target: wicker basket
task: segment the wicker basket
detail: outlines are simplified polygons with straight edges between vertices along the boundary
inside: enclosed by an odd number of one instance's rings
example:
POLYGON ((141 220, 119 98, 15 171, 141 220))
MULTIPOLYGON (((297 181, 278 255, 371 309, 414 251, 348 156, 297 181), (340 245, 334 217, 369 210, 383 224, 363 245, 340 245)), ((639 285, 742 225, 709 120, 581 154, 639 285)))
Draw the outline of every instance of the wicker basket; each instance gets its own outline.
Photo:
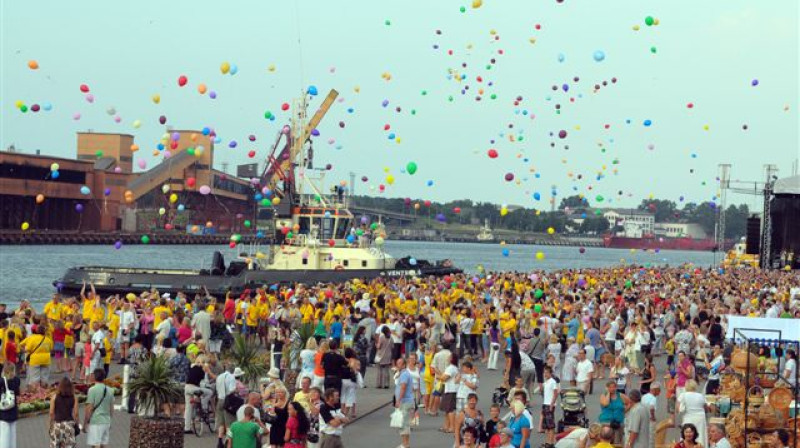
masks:
POLYGON ((743 431, 745 425, 745 421, 744 412, 740 409, 733 409, 729 414, 726 419, 726 423, 725 425, 727 434, 732 438, 736 438, 741 436, 744 434, 743 431))
POLYGON ((783 410, 788 409, 791 403, 792 399, 792 391, 785 387, 777 387, 770 392, 768 396, 768 403, 776 409, 783 410))
POLYGON ((748 355, 749 357, 749 367, 750 371, 756 371, 758 367, 759 363, 758 357, 754 354, 745 351, 740 349, 736 349, 733 354, 731 358, 731 364, 735 371, 740 372, 746 372, 748 367, 748 355))
POLYGON ((758 411, 758 417, 759 427, 768 430, 775 430, 783 426, 784 418, 783 414, 769 404, 765 403, 760 408, 758 411))
POLYGON ((763 448, 773 448, 766 445, 762 444, 762 439, 760 434, 755 433, 747 434, 747 444, 748 448, 763 448))
POLYGON ((759 386, 752 386, 747 392, 747 400, 749 404, 754 405, 760 405, 765 402, 764 393, 763 389, 759 386))

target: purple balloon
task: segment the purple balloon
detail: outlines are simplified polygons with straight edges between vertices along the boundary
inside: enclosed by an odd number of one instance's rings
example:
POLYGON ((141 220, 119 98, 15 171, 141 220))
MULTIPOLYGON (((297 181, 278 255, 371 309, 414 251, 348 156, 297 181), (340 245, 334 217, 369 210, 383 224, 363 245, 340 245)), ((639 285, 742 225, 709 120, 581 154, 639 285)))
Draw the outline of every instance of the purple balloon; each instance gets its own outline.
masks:
POLYGON ((312 129, 311 134, 313 136, 319 136, 320 134, 320 132, 315 128, 316 129, 312 129))
POLYGON ((437 221, 441 222, 445 222, 446 220, 446 218, 444 214, 438 213, 436 216, 437 221))
POLYGON ((122 248, 122 242, 120 241, 116 241, 114 245, 114 247, 117 251, 118 250, 122 248))
POLYGON ((111 194, 111 190, 110 188, 106 188, 104 191, 104 195, 107 196, 109 196, 111 194))
POLYGON ((210 91, 209 93, 209 97, 212 99, 216 99, 217 95, 218 94, 214 91, 210 91))
POLYGON ((76 204, 75 207, 76 212, 80 213, 84 210, 84 206, 81 204, 76 204))
POLYGON ((235 140, 233 140, 228 143, 229 148, 235 148, 237 146, 237 142, 235 140))

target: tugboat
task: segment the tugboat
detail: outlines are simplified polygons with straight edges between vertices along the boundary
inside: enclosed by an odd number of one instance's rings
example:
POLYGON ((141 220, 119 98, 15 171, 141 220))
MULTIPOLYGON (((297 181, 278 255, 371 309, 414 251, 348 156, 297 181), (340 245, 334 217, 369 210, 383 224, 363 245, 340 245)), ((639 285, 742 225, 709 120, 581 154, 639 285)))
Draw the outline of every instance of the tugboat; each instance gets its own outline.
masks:
POLYGON ((484 225, 480 230, 476 238, 480 242, 489 242, 494 240, 494 236, 492 230, 489 226, 489 220, 485 218, 484 225))
POLYGON ((206 290, 212 294, 223 294, 228 291, 236 292, 270 284, 300 282, 305 283, 332 282, 383 277, 424 276, 432 275, 443 276, 461 273, 449 260, 430 262, 409 257, 395 259, 384 250, 386 234, 382 221, 372 222, 365 216, 357 220, 348 208, 348 198, 342 185, 334 188, 324 195, 322 186, 326 169, 313 169, 313 150, 310 135, 339 93, 332 90, 310 122, 306 123, 306 96, 296 102, 292 126, 285 126, 279 134, 259 183, 262 191, 278 197, 271 207, 260 210, 260 215, 272 221, 273 236, 266 245, 252 243, 227 265, 220 251, 214 252, 210 269, 189 270, 83 266, 68 269, 62 278, 52 283, 64 293, 76 293, 86 284, 93 284, 98 293, 107 294, 149 291, 156 288, 159 292, 191 292, 206 290), (277 155, 278 146, 285 137, 285 145, 277 155))

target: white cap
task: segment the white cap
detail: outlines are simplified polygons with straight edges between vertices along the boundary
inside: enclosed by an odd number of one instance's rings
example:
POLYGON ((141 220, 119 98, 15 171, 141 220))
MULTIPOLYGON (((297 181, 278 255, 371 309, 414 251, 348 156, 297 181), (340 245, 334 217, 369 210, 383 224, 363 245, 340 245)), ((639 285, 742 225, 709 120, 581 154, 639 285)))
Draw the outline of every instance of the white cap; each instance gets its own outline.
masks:
POLYGON ((161 298, 169 299, 171 296, 171 294, 167 292, 167 293, 162 294, 161 298))
POLYGON ((237 378, 242 376, 245 374, 243 370, 241 368, 237 367, 236 367, 233 372, 233 376, 237 378))

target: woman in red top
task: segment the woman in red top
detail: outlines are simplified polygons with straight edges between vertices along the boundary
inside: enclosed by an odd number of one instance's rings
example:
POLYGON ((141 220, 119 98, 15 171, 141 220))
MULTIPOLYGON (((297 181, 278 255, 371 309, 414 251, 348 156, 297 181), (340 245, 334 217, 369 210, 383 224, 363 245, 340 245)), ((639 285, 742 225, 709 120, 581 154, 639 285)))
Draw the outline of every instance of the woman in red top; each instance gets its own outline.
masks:
POLYGON ((5 349, 5 356, 6 362, 17 365, 18 360, 18 351, 17 346, 15 341, 16 333, 10 330, 7 334, 7 340, 4 345, 5 349))
POLYGON ((229 293, 226 297, 225 303, 224 305, 223 314, 225 318, 226 323, 231 324, 234 322, 235 313, 236 309, 235 300, 231 297, 229 293))
POLYGON ((306 436, 310 427, 309 421, 302 406, 299 402, 293 401, 288 407, 288 419, 286 424, 286 428, 284 440, 285 441, 284 448, 305 448, 306 444, 306 436))

